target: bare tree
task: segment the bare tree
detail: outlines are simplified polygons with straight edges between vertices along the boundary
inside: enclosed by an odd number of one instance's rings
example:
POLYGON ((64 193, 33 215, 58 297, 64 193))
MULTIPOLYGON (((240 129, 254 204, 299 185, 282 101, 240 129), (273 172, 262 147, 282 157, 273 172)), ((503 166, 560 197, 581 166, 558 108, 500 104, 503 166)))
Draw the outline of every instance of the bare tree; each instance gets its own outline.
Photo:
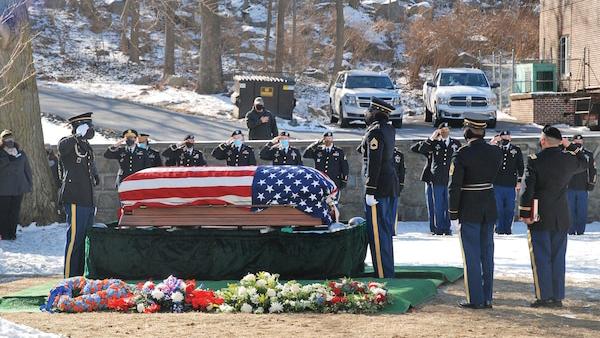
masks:
POLYGON ((29 156, 32 172, 33 193, 26 195, 23 201, 21 220, 25 225, 33 221, 45 224, 56 220, 56 188, 52 178, 44 145, 39 102, 32 52, 31 41, 32 37, 30 28, 26 2, 22 0, 0 0, 0 21, 1 25, 0 56, 0 127, 14 130, 17 140, 29 156))
POLYGON ((140 16, 140 0, 133 0, 130 5, 131 24, 129 56, 129 60, 135 63, 139 63, 140 59, 139 40, 140 16))
POLYGON ((127 35, 128 31, 129 23, 129 9, 133 0, 126 0, 122 11, 121 18, 121 27, 120 44, 120 48, 123 53, 127 55, 129 54, 129 39, 127 35))
POLYGON ((283 68, 283 60, 285 56, 285 15, 289 0, 281 0, 278 2, 277 13, 276 36, 275 68, 275 73, 281 73, 283 68))
POLYGON ((340 70, 342 66, 344 46, 345 42, 344 33, 344 12, 343 14, 344 5, 343 0, 336 0, 336 40, 336 45, 334 61, 334 67, 331 82, 333 82, 335 77, 340 70))
POLYGON ((169 75, 175 75, 175 16, 174 9, 175 3, 171 0, 165 0, 163 3, 163 7, 165 26, 165 37, 164 60, 164 64, 163 75, 166 79, 169 75))
POLYGON ((297 2, 296 0, 292 0, 292 32, 291 55, 291 67, 292 71, 296 71, 297 53, 297 2))
POLYGON ((272 8, 273 0, 268 0, 267 7, 267 17, 266 28, 265 43, 263 57, 265 68, 265 70, 268 70, 269 60, 269 54, 270 40, 272 21, 272 8))
POLYGON ((218 14, 218 0, 200 0, 201 26, 200 62, 197 92, 203 94, 211 94, 220 92, 224 89, 222 71, 222 62, 221 58, 222 54, 221 35, 221 18, 218 14))

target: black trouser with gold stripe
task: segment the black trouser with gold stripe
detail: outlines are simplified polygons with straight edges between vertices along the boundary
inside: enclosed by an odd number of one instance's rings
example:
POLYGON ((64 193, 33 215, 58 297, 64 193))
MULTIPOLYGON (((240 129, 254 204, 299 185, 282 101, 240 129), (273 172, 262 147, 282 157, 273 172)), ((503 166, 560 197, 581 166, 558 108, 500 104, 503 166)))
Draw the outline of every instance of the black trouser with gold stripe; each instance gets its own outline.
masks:
POLYGON ((565 293, 565 260, 567 244, 567 231, 561 231, 528 230, 528 236, 536 299, 547 301, 548 300, 560 300, 564 299, 565 293))
POLYGON ((75 204, 65 204, 66 221, 68 226, 67 237, 65 252, 64 274, 65 278, 84 275, 85 257, 85 241, 87 229, 91 228, 94 223, 95 207, 79 206, 75 204))
POLYGON ((386 197, 384 198, 377 198, 378 203, 373 206, 366 205, 366 216, 370 250, 376 278, 394 278, 393 236, 395 232, 397 213, 398 197, 386 197))

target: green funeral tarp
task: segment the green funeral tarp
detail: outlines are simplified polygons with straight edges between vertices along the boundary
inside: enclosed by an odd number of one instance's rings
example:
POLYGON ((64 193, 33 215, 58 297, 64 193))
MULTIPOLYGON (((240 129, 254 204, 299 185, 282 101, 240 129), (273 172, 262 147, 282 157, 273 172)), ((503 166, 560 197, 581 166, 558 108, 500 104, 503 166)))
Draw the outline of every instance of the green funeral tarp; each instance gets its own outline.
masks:
MULTIPOLYGON (((402 279, 435 279, 452 283, 463 277, 463 268, 440 266, 395 266, 395 278, 402 279)), ((365 268, 365 275, 371 275, 373 272, 373 266, 369 266, 365 268)))
POLYGON ((277 271, 283 279, 324 279, 348 276, 360 276, 363 272, 368 240, 364 225, 341 231, 318 233, 313 232, 299 233, 290 233, 275 231, 267 233, 245 230, 219 230, 191 229, 187 230, 93 228, 88 231, 86 241, 86 277, 95 279, 114 278, 130 280, 155 278, 160 279, 173 275, 186 279, 193 278, 200 280, 219 280, 240 279, 249 272, 264 271, 277 271))

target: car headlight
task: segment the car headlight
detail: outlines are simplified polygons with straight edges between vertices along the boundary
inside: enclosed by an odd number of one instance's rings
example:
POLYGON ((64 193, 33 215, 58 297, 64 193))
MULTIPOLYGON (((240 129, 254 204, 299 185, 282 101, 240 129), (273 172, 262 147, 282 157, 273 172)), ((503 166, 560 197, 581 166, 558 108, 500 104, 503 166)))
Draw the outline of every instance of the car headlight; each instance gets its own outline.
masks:
POLYGON ((450 98, 448 97, 438 97, 437 102, 438 104, 447 105, 449 104, 450 98))
POLYGON ((357 105, 357 101, 355 96, 350 95, 346 95, 345 97, 344 95, 344 103, 347 105, 357 105))
POLYGON ((392 100, 392 105, 395 106, 399 106, 401 103, 400 97, 394 97, 392 100))
POLYGON ((488 105, 496 105, 497 103, 497 97, 495 96, 491 97, 489 97, 488 100, 488 105))

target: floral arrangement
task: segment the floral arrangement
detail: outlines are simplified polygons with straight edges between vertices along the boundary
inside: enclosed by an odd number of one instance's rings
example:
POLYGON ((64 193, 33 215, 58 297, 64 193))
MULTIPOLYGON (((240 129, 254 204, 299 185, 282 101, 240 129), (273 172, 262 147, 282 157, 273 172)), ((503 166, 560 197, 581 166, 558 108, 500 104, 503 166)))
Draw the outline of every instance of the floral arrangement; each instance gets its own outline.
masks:
MULTIPOLYGON (((237 283, 229 284, 226 288, 216 291, 203 288, 202 284, 198 288, 194 280, 185 281, 172 276, 157 284, 151 281, 139 283, 134 288, 119 280, 110 280, 110 282, 76 280, 81 289, 86 284, 94 286, 91 291, 100 291, 102 295, 107 295, 84 311, 93 311, 105 309, 126 312, 135 311, 141 313, 170 312, 177 313, 190 311, 234 313, 235 312, 261 314, 266 313, 312 312, 325 313, 371 313, 379 311, 391 302, 384 284, 374 282, 366 283, 346 278, 335 281, 303 285, 295 281, 289 281, 283 284, 279 282, 279 275, 266 272, 260 272, 256 274, 248 274, 237 283)), ((65 296, 73 294, 68 292, 58 294, 55 287, 50 296, 56 294, 50 303, 53 309, 65 312, 79 312, 79 306, 67 307, 63 304, 77 304, 76 300, 72 302, 65 296)))

